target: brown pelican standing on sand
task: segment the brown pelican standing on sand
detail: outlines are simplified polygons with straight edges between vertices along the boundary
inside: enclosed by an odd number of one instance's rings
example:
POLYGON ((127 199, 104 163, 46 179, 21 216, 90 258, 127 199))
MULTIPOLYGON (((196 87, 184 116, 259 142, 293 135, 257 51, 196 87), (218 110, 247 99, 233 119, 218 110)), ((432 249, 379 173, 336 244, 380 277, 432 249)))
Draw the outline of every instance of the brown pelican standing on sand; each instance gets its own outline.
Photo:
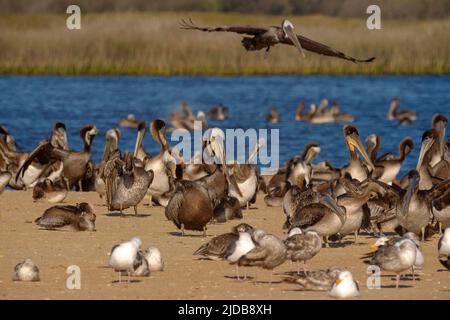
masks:
POLYGON ((253 231, 253 227, 247 224, 243 223, 232 228, 231 232, 219 235, 213 238, 209 241, 197 249, 194 253, 194 255, 202 256, 203 258, 212 259, 210 260, 224 259, 228 249, 234 242, 238 241, 240 232, 245 232, 245 233, 253 231))
POLYGON ((266 120, 268 123, 275 124, 279 123, 279 115, 277 110, 275 106, 273 106, 269 115, 267 116, 266 120))
POLYGON ((33 189, 33 200, 36 201, 42 200, 46 201, 50 203, 56 203, 63 202, 66 197, 68 193, 67 184, 61 179, 54 181, 49 179, 45 179, 45 180, 36 184, 33 189))
POLYGON ((83 127, 80 132, 80 136, 84 142, 84 149, 79 152, 64 150, 59 148, 55 148, 48 140, 45 140, 38 145, 29 155, 26 161, 22 165, 18 171, 16 177, 23 177, 28 168, 33 165, 33 161, 37 160, 40 165, 48 165, 59 161, 62 162, 63 169, 61 175, 62 178, 66 181, 69 190, 77 183, 84 178, 88 163, 91 157, 91 149, 93 140, 98 132, 97 128, 93 125, 90 124, 83 127))
POLYGON ((303 49, 322 55, 344 59, 355 63, 362 62, 371 62, 376 58, 372 58, 365 60, 356 59, 325 45, 307 38, 301 35, 294 34, 294 26, 289 20, 283 20, 281 27, 275 26, 266 27, 250 26, 232 26, 210 27, 197 27, 190 18, 188 21, 181 19, 180 28, 190 30, 197 30, 205 32, 231 32, 248 35, 243 37, 242 44, 247 51, 253 51, 265 49, 267 53, 272 46, 279 44, 295 45, 301 54, 305 56, 303 49))
POLYGON ((360 137, 358 131, 354 126, 347 125, 343 127, 343 132, 350 156, 350 162, 340 170, 343 177, 348 172, 354 180, 355 179, 361 182, 367 179, 370 175, 370 171, 373 171, 375 167, 366 151, 361 142, 360 137), (365 162, 364 163, 359 159, 355 149, 359 151, 365 162))
POLYGON ((150 198, 149 204, 152 205, 152 200, 163 206, 167 205, 170 199, 172 186, 171 183, 171 179, 175 178, 175 160, 171 154, 169 146, 167 142, 166 133, 166 126, 164 121, 158 119, 151 122, 151 133, 153 138, 160 146, 160 150, 159 154, 146 159, 144 168, 146 172, 152 170, 154 175, 153 180, 148 190, 148 194, 150 198))
POLYGON ((432 215, 432 211, 433 201, 440 198, 447 192, 450 187, 450 179, 435 185, 429 190, 419 190, 420 174, 415 170, 411 170, 408 174, 408 178, 409 184, 402 203, 402 208, 397 215, 400 225, 409 231, 421 236, 423 242, 425 239, 425 228, 430 222, 432 215))
POLYGON ((206 236, 206 225, 213 219, 214 211, 220 204, 227 195, 228 188, 231 181, 225 163, 226 156, 222 138, 221 136, 216 136, 213 128, 209 140, 209 147, 213 156, 216 160, 217 165, 213 166, 213 171, 207 176, 195 181, 180 180, 175 182, 176 188, 165 209, 166 218, 174 223, 178 229, 181 229, 181 234, 184 235, 184 229, 188 230, 203 231, 203 235, 206 236))
POLYGON ((416 112, 407 110, 403 111, 397 111, 400 106, 400 99, 399 97, 395 97, 392 101, 388 111, 387 118, 391 121, 397 120, 398 121, 402 124, 406 123, 409 124, 417 120, 416 112))
POLYGON ((35 223, 41 227, 47 229, 69 228, 75 231, 95 231, 95 224, 96 216, 94 212, 93 206, 87 203, 81 203, 74 206, 70 205, 64 206, 60 206, 60 205, 52 207, 46 210, 43 215, 35 220, 35 223))
POLYGON ((106 195, 108 210, 120 210, 120 214, 123 215, 123 210, 133 206, 135 214, 137 216, 137 205, 143 200, 154 177, 152 169, 147 172, 141 167, 136 166, 134 156, 130 153, 126 153, 122 160, 117 153, 106 163, 104 173, 106 185, 106 195))

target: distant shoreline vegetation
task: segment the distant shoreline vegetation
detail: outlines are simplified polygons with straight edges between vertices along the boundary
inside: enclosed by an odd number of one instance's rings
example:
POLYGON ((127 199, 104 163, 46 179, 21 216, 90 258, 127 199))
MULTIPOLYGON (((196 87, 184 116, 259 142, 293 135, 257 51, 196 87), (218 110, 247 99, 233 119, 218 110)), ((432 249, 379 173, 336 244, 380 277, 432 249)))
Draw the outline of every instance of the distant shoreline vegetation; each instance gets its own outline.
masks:
POLYGON ((300 58, 294 47, 278 46, 271 49, 266 59, 264 52, 246 52, 240 43, 241 37, 235 34, 221 33, 209 34, 178 29, 178 22, 181 18, 190 17, 199 25, 249 24, 262 25, 279 25, 284 17, 279 16, 253 15, 230 13, 121 12, 123 13, 82 14, 82 29, 70 31, 66 28, 65 15, 0 15, 0 74, 5 75, 158 75, 162 76, 183 75, 226 76, 245 75, 450 75, 450 44, 447 39, 450 32, 450 20, 383 20, 382 30, 374 31, 368 30, 364 19, 348 19, 320 16, 288 16, 297 27, 297 32, 359 58, 378 57, 372 64, 355 64, 306 52, 307 59, 300 58))

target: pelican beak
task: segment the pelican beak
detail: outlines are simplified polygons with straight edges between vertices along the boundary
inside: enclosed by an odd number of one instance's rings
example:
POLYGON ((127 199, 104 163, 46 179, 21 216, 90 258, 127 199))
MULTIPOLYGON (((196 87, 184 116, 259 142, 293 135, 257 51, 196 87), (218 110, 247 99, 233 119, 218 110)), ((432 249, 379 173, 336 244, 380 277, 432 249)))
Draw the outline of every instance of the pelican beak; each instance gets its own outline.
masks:
POLYGON ((336 284, 340 284, 342 281, 342 279, 340 278, 336 278, 335 282, 336 284))
POLYGON ((346 141, 351 151, 355 151, 355 147, 359 152, 368 166, 370 167, 372 171, 376 168, 375 167, 373 163, 362 144, 360 139, 358 135, 353 134, 346 136, 346 141))
POLYGON ((225 168, 226 173, 226 177, 229 184, 230 184, 235 188, 239 195, 240 196, 242 197, 243 195, 238 185, 234 176, 229 176, 228 172, 225 168))
POLYGON ((371 251, 373 252, 377 251, 378 247, 374 242, 373 244, 369 244, 371 245, 369 246, 371 251))
POLYGON ((328 195, 326 195, 320 198, 320 203, 324 205, 336 213, 340 220, 342 224, 344 224, 346 220, 346 212, 337 204, 335 200, 328 195))
POLYGON ((414 190, 418 182, 418 176, 413 176, 415 177, 410 178, 409 184, 407 190, 401 211, 401 214, 404 216, 408 213, 409 209, 410 202, 412 198, 414 190))
POLYGON ((102 161, 106 161, 108 158, 111 152, 112 146, 113 144, 113 140, 110 136, 106 137, 105 145, 104 150, 102 157, 102 161))
MULTIPOLYGON (((134 157, 137 157, 138 151, 142 144, 143 138, 144 138, 144 134, 143 130, 139 130, 137 134, 137 137, 134 152, 134 157)), ((145 128, 144 129, 145 131, 145 128)))
POLYGON ((418 161, 417 163, 416 170, 419 171, 422 164, 425 156, 428 151, 432 146, 434 144, 434 140, 432 139, 425 139, 422 143, 418 161))
POLYGON ((304 51, 297 36, 294 31, 294 27, 292 23, 289 21, 284 19, 282 27, 285 34, 292 42, 297 48, 303 57, 304 58, 306 58, 305 52, 304 51))

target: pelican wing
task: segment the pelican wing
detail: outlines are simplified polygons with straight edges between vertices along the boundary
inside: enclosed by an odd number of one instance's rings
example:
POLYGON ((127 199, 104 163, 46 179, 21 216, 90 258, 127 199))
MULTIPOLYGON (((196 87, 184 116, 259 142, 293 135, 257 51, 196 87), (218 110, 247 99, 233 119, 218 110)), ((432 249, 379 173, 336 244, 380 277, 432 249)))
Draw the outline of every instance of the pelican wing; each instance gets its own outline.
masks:
POLYGON ((269 30, 267 29, 269 28, 250 26, 230 26, 208 27, 197 27, 191 19, 187 20, 182 19, 180 23, 180 28, 187 30, 197 30, 205 32, 231 32, 240 34, 255 35, 263 33, 269 30))
POLYGON ((30 153, 28 157, 22 165, 18 171, 16 177, 23 176, 28 167, 31 165, 34 160, 38 161, 42 164, 50 164, 58 160, 62 161, 69 156, 70 153, 68 151, 56 148, 54 148, 48 140, 44 140, 30 153))
MULTIPOLYGON (((368 63, 374 61, 375 57, 369 59, 363 60, 357 59, 347 55, 344 53, 325 45, 300 35, 297 35, 297 38, 302 48, 311 52, 318 53, 316 54, 333 57, 346 60, 355 63, 368 63)), ((288 38, 282 39, 282 43, 290 45, 296 45, 290 38, 288 33, 288 38)))

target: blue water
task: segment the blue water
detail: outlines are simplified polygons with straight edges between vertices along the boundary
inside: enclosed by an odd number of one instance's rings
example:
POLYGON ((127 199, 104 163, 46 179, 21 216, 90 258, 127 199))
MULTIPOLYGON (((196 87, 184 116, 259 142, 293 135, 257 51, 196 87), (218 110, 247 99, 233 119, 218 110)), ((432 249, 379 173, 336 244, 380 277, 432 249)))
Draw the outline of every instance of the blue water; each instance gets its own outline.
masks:
MULTIPOLYGON (((82 148, 79 130, 85 123, 93 123, 100 129, 100 134, 94 141, 94 159, 99 160, 103 147, 105 130, 117 126, 119 119, 131 113, 147 121, 157 118, 168 119, 170 113, 177 110, 181 101, 186 100, 195 111, 208 109, 220 102, 230 107, 229 119, 223 122, 209 121, 209 125, 224 128, 280 128, 280 162, 300 153, 306 143, 313 141, 319 142, 323 150, 318 160, 330 160, 335 167, 347 163, 348 155, 342 135, 342 124, 314 125, 294 121, 294 114, 297 103, 304 98, 307 109, 310 103, 317 103, 325 97, 332 101, 339 100, 342 111, 354 114, 357 118, 355 123, 363 139, 369 134, 376 133, 382 137, 382 147, 380 152, 395 151, 400 140, 409 134, 417 145, 407 160, 403 171, 415 166, 422 132, 430 127, 433 114, 439 112, 450 116, 450 77, 422 76, 406 76, 402 77, 330 76, 218 77, 129 77, 125 76, 99 77, 8 76, 0 78, 0 123, 6 124, 17 141, 21 150, 32 150, 39 141, 48 137, 55 121, 63 121, 68 129, 70 147, 75 150, 82 148), (418 114, 418 121, 411 125, 402 125, 385 120, 390 100, 395 96, 402 97, 402 108, 415 109, 418 114), (267 125, 265 119, 272 105, 277 105, 282 121, 277 125, 267 125)), ((122 150, 133 150, 136 132, 131 129, 122 129, 122 138, 120 146, 122 150)), ((149 135, 144 143, 147 151, 156 152, 159 148, 149 135)))

